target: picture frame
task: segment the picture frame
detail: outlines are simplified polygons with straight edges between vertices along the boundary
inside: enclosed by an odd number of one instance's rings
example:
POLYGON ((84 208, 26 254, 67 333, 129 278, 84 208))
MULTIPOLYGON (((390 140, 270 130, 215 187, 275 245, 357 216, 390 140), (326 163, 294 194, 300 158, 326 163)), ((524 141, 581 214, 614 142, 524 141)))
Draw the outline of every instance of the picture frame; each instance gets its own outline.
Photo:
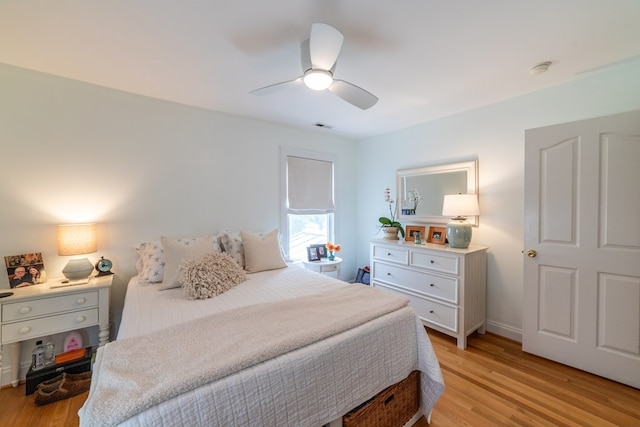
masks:
POLYGON ((317 246, 310 246, 308 247, 307 248, 307 253, 308 261, 320 261, 320 255, 317 246))
POLYGON ((415 234, 416 232, 420 232, 423 239, 425 238, 426 232, 426 226, 412 225, 407 225, 405 229, 405 241, 410 242, 415 242, 415 234))
POLYGON ((429 231, 427 238, 427 242, 437 244, 444 245, 446 241, 446 228, 442 227, 430 226, 429 231))
POLYGON ((16 255, 4 256, 10 288, 16 288, 46 283, 47 280, 42 253, 38 252, 16 255))
POLYGON ((313 244, 309 246, 317 248, 318 254, 320 258, 320 259, 325 258, 327 258, 327 250, 325 246, 325 244, 313 244))

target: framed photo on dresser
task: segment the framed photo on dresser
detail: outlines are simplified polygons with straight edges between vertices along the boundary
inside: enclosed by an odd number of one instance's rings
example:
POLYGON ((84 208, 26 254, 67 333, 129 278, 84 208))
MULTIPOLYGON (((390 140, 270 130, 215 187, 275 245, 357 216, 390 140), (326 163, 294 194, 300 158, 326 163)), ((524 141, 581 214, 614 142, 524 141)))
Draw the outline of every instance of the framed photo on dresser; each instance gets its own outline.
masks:
POLYGON ((424 226, 412 225, 407 225, 405 231, 405 241, 414 242, 415 242, 415 233, 420 231, 422 238, 424 238, 426 231, 426 227, 424 226))
POLYGON ((427 243, 432 243, 444 245, 446 241, 446 227, 438 227, 430 226, 429 231, 427 238, 427 243))

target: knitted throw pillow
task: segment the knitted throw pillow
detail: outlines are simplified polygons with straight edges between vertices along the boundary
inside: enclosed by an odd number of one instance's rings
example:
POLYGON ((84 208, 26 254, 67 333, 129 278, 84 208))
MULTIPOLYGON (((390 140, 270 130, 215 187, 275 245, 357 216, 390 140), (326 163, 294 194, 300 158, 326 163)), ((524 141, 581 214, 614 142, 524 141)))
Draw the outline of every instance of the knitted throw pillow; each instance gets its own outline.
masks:
POLYGON ((212 253, 204 256, 203 258, 187 260, 182 263, 178 273, 178 281, 184 289, 185 296, 189 299, 207 299, 221 294, 246 280, 246 272, 226 253, 212 253))

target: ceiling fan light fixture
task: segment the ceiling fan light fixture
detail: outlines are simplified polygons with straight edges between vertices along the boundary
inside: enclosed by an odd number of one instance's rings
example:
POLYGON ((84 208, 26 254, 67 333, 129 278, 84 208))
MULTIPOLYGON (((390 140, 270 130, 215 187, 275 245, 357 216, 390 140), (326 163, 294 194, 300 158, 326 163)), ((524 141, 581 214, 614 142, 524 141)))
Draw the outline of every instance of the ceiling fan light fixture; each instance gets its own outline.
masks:
POLYGON ((303 80, 306 86, 311 89, 317 91, 324 90, 330 87, 333 82, 332 74, 328 71, 324 70, 314 70, 312 69, 305 72, 303 80))

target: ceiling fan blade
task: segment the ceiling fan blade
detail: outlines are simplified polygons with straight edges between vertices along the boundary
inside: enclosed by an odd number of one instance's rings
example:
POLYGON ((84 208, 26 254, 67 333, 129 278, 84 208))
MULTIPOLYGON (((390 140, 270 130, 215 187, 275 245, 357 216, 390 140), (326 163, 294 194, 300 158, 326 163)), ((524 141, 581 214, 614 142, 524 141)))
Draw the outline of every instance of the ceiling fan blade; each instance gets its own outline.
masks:
POLYGON ((311 29, 309 50, 312 64, 314 69, 328 70, 332 69, 339 55, 344 38, 341 32, 329 25, 322 23, 313 23, 311 29))
POLYGON ((301 54, 300 54, 302 69, 303 73, 310 69, 312 69, 312 66, 310 54, 310 40, 308 39, 301 44, 301 54))
POLYGON ((278 83, 270 85, 250 91, 251 94, 262 96, 262 95, 266 95, 285 89, 299 85, 303 82, 302 76, 292 80, 278 83))
POLYGON ((333 84, 329 88, 330 91, 349 103, 361 109, 365 110, 371 107, 377 103, 378 97, 363 89, 357 86, 342 80, 334 80, 333 84))

